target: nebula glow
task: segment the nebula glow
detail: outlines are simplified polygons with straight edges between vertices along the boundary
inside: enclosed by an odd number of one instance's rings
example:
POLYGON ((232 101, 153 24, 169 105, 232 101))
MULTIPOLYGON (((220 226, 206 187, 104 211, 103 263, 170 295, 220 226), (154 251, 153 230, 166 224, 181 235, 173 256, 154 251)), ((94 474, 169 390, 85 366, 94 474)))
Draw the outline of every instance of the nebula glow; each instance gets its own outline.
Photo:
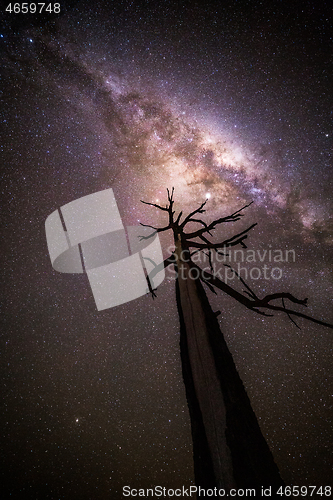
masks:
MULTIPOLYGON (((285 290, 301 298, 309 297, 307 313, 332 323, 332 70, 331 7, 325 2, 242 2, 144 2, 64 1, 63 15, 46 18, 4 14, 0 42, 3 99, 0 116, 3 131, 4 279, 4 326, 2 338, 4 406, 1 414, 3 434, 2 492, 9 497, 120 499, 123 484, 144 488, 156 484, 171 488, 193 484, 192 441, 179 356, 179 329, 173 280, 166 279, 153 302, 149 296, 98 314, 85 277, 55 274, 49 261, 44 232, 45 218, 57 208, 83 196, 112 187, 125 225, 147 224, 165 226, 164 213, 139 201, 166 204, 166 188, 175 187, 175 210, 192 211, 207 198, 205 218, 208 222, 254 201, 237 224, 224 225, 212 238, 225 238, 257 222, 245 243, 257 254, 276 249, 295 252, 295 261, 283 263, 280 281, 253 279, 249 285, 260 295, 285 290)), ((331 483, 332 415, 332 334, 326 330, 300 321, 301 331, 285 317, 264 318, 250 313, 221 293, 216 297, 207 291, 214 310, 220 310, 221 327, 262 428, 286 484, 326 485, 331 483)), ((167 257, 172 236, 161 232, 162 247, 167 257)))

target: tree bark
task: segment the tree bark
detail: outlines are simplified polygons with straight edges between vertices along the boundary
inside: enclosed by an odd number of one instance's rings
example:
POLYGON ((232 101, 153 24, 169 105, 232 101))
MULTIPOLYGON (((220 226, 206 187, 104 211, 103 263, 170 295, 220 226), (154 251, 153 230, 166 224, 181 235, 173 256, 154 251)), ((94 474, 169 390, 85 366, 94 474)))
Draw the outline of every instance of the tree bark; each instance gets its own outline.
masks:
POLYGON ((180 340, 182 367, 191 421, 193 444, 195 477, 197 485, 206 488, 256 488, 257 496, 260 496, 261 487, 272 487, 273 491, 284 485, 269 448, 263 436, 247 395, 221 331, 216 316, 212 310, 204 289, 197 275, 198 271, 192 265, 187 249, 182 247, 180 238, 175 240, 178 275, 176 285, 177 304, 180 320, 180 340))

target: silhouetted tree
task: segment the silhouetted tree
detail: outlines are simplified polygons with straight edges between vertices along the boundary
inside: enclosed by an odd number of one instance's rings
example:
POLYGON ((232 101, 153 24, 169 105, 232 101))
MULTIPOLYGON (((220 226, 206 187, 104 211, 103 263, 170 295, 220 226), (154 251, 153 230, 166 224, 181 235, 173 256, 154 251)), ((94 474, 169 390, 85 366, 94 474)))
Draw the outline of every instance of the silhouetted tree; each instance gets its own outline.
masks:
MULTIPOLYGON (((263 436, 248 397, 218 323, 217 313, 213 312, 204 289, 203 282, 213 292, 219 288, 249 309, 259 314, 268 316, 267 311, 278 311, 286 314, 295 323, 291 316, 301 317, 321 325, 333 328, 333 326, 285 306, 285 301, 306 306, 307 299, 299 300, 289 293, 275 293, 259 298, 246 282, 236 273, 246 290, 241 293, 231 287, 213 272, 214 252, 224 255, 232 247, 239 246, 246 248, 245 241, 256 224, 251 225, 239 233, 218 243, 211 242, 212 231, 219 225, 240 220, 247 205, 231 214, 208 223, 197 217, 204 212, 207 200, 182 220, 182 211, 175 218, 173 190, 168 192, 168 203, 165 207, 152 203, 142 202, 165 212, 168 217, 168 224, 162 228, 141 224, 154 230, 152 235, 140 237, 145 240, 157 233, 172 230, 176 250, 161 264, 166 267, 172 264, 177 272, 176 293, 180 324, 180 340, 182 367, 190 416, 193 441, 195 483, 203 488, 255 488, 259 497, 262 487, 271 487, 276 491, 283 483, 269 448, 263 436), (210 266, 210 272, 202 269, 193 260, 193 255, 199 252, 206 252, 210 266), (191 223, 199 224, 199 229, 186 232, 191 223), (282 300, 282 305, 275 304, 278 299, 282 300)), ((162 266, 157 266, 148 277, 149 290, 154 299, 153 278, 162 266)))

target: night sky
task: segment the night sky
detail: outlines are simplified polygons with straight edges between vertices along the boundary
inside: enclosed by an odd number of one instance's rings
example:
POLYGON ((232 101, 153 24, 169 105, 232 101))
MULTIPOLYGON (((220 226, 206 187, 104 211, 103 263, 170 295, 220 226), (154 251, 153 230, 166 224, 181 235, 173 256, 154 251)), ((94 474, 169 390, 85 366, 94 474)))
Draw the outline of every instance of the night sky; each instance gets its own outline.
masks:
MULTIPOLYGON (((175 187, 175 209, 190 212, 208 197, 206 221, 228 214, 254 200, 241 221, 224 226, 216 236, 228 237, 257 222, 247 241, 249 250, 295 250, 295 261, 264 264, 282 269, 282 279, 249 279, 250 285, 261 295, 275 291, 288 291, 300 298, 309 297, 308 313, 332 323, 332 230, 332 12, 328 1, 170 2, 111 2, 95 1, 66 2, 61 15, 17 15, 2 11, 0 41, 2 91, 1 124, 4 286, 2 300, 1 359, 2 399, 1 416, 2 498, 122 499, 122 487, 145 488, 160 485, 171 488, 194 485, 191 433, 179 354, 179 331, 174 282, 170 275, 158 289, 155 301, 148 295, 124 305, 98 312, 86 276, 54 272, 47 250, 44 225, 48 215, 70 201, 106 188, 113 188, 124 225, 167 225, 162 212, 140 203, 140 199, 166 204, 166 188, 175 187)), ((332 485, 333 391, 332 330, 298 319, 298 328, 284 315, 265 318, 245 309, 228 296, 208 294, 214 308, 221 310, 220 325, 286 485, 332 485)), ((173 236, 162 233, 160 238, 166 258, 173 236)), ((247 268, 264 266, 259 262, 244 264, 247 268)))

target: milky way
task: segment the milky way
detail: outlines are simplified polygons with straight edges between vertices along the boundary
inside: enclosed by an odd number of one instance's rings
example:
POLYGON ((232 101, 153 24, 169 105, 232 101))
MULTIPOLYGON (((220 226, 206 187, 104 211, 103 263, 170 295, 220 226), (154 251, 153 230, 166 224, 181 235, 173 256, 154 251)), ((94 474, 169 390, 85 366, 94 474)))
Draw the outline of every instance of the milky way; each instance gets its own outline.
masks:
MULTIPOLYGON (((147 296, 98 314, 85 276, 62 275, 52 270, 45 241, 44 226, 46 216, 67 202, 112 186, 125 224, 165 225, 163 213, 140 203, 140 199, 165 205, 167 188, 175 187, 175 210, 191 211, 208 198, 205 221, 225 215, 253 201, 242 220, 217 234, 227 236, 258 221, 247 241, 249 248, 263 252, 270 249, 295 250, 295 261, 283 262, 281 280, 252 279, 251 286, 260 293, 285 290, 309 299, 308 313, 332 322, 332 94, 332 16, 328 6, 307 2, 292 7, 276 2, 231 5, 154 3, 111 6, 100 1, 75 3, 73 8, 47 22, 29 17, 14 20, 4 13, 0 40, 4 89, 1 111, 5 218, 4 235, 5 261, 4 332, 2 336, 4 400, 2 415, 5 485, 14 498, 122 498, 121 489, 126 483, 138 488, 160 484, 171 488, 193 484, 191 436, 179 356, 179 330, 173 283, 170 277, 160 286, 155 301, 147 296)), ((331 331, 299 321, 300 331, 286 317, 263 318, 246 311, 227 296, 209 297, 214 307, 221 310, 221 326, 266 437, 286 484, 331 485, 332 411, 332 336, 331 331)), ((165 255, 172 240, 164 233, 160 235, 165 255)))

